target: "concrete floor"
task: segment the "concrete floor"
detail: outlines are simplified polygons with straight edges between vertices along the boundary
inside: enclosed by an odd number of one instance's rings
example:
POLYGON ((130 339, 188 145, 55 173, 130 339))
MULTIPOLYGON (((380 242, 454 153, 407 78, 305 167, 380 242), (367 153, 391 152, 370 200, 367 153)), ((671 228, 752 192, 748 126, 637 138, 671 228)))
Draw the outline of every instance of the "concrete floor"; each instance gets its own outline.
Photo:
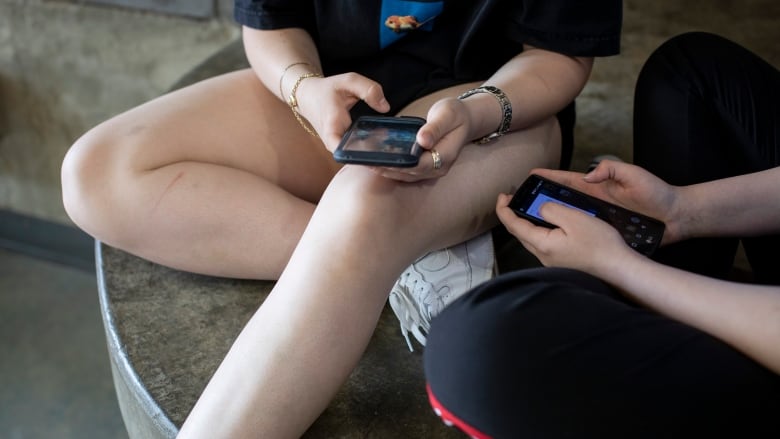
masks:
POLYGON ((95 274, 4 250, 0 250, 0 366, 2 389, 0 393, 0 437, 10 439, 56 438, 61 439, 128 438, 120 413, 112 379, 98 300, 95 274))

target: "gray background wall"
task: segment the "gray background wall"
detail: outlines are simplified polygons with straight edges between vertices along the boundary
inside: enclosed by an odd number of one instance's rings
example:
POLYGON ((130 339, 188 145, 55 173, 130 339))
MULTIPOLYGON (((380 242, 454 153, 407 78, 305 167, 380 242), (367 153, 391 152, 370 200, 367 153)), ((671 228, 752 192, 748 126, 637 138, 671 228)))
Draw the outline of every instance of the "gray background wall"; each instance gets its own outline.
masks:
MULTIPOLYGON (((62 207, 59 174, 60 164, 67 149, 78 136, 101 121, 162 93, 187 71, 240 34, 230 15, 231 0, 205 0, 214 4, 209 17, 199 19, 178 15, 193 10, 203 11, 203 1, 138 0, 136 4, 154 10, 167 10, 171 13, 117 7, 79 1, 0 0, 0 209, 66 224, 71 224, 62 207)), ((125 3, 137 0, 118 0, 125 3)))

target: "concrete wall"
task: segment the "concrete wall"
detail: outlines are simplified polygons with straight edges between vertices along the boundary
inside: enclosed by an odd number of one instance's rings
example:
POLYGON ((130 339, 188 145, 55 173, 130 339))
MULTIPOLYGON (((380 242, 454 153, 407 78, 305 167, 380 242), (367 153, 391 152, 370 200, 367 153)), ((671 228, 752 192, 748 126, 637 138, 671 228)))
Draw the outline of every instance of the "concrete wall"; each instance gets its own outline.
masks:
POLYGON ((61 223, 70 223, 62 208, 59 170, 63 156, 74 140, 88 129, 103 120, 161 94, 186 72, 240 34, 222 0, 211 19, 198 19, 69 1, 0 0, 0 208, 61 223))

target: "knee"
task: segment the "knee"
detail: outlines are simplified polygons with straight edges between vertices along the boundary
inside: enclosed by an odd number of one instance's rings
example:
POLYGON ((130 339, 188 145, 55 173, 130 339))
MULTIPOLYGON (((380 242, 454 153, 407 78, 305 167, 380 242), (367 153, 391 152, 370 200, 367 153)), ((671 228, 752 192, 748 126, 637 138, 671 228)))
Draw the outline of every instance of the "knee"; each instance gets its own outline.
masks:
POLYGON ((701 31, 692 31, 679 34, 668 39, 655 51, 662 54, 668 52, 687 53, 691 56, 724 50, 723 46, 734 44, 722 36, 712 33, 701 31))
MULTIPOLYGON (((460 357, 479 358, 474 366, 490 368, 489 363, 493 361, 501 363, 509 359, 502 356, 522 351, 530 355, 513 356, 512 362, 542 361, 543 355, 537 355, 546 350, 549 343, 554 343, 569 336, 569 328, 562 324, 549 328, 550 323, 571 315, 570 321, 576 323, 580 320, 580 306, 595 306, 594 297, 618 300, 619 296, 612 288, 594 276, 573 269, 541 267, 521 270, 502 275, 479 286, 451 304, 432 320, 432 326, 425 352, 426 366, 438 367, 437 362, 446 357, 460 357)), ((451 367, 451 358, 441 363, 441 367, 451 367)))
POLYGON ((667 40, 651 53, 638 76, 637 87, 641 88, 644 84, 668 81, 674 77, 676 81, 683 80, 692 80, 701 65, 728 58, 727 53, 735 48, 736 44, 718 35, 706 32, 695 31, 679 34, 667 40))
POLYGON ((403 223, 401 200, 399 198, 398 182, 385 178, 374 172, 370 168, 357 165, 350 165, 342 168, 330 183, 318 206, 318 211, 327 211, 328 220, 335 221, 340 225, 355 233, 369 233, 377 237, 386 235, 390 232, 397 231, 403 223))
POLYGON ((63 160, 61 170, 61 181, 63 204, 66 212, 73 221, 82 228, 86 212, 90 210, 87 206, 91 195, 95 187, 94 183, 96 171, 99 165, 94 157, 95 148, 89 140, 89 135, 87 134, 77 140, 67 152, 63 160))
POLYGON ((424 353, 424 367, 430 400, 434 408, 446 421, 450 421, 466 432, 476 432, 496 437, 506 433, 502 426, 508 422, 507 418, 515 418, 523 415, 516 407, 520 395, 529 398, 527 384, 535 380, 533 363, 539 356, 529 351, 533 346, 533 336, 539 332, 529 328, 527 324, 542 291, 537 284, 508 285, 502 276, 474 290, 451 304, 433 320, 424 353))
POLYGON ((77 140, 66 153, 61 166, 61 181, 63 204, 66 212, 73 222, 88 233, 95 236, 100 229, 99 224, 111 211, 111 187, 115 184, 110 177, 113 159, 111 155, 112 148, 108 147, 107 140, 90 131, 77 140))
MULTIPOLYGON (((545 287, 537 282, 518 282, 513 274, 506 276, 501 276, 478 287, 451 304, 433 319, 424 354, 425 371, 430 385, 435 391, 441 385, 448 388, 451 383, 459 383, 457 388, 467 393, 485 391, 491 374, 506 364, 504 355, 524 349, 524 338, 529 331, 517 330, 516 325, 528 326, 531 320, 526 316, 532 312, 545 287), (473 385, 474 389, 466 389, 473 385)), ((512 361, 525 359, 521 356, 512 361)))
MULTIPOLYGON (((527 401, 547 401, 546 392, 556 388, 565 393, 558 383, 563 372, 575 376, 567 360, 557 353, 560 348, 580 336, 579 328, 587 327, 590 317, 580 315, 583 305, 591 302, 591 296, 609 293, 605 284, 590 276, 573 270, 542 268, 519 271, 501 276, 481 286, 454 302, 433 319, 424 354, 425 375, 432 401, 460 420, 485 432, 499 436, 516 428, 516 424, 533 420, 535 410, 527 401)), ((560 401, 549 399, 553 406, 560 401)))

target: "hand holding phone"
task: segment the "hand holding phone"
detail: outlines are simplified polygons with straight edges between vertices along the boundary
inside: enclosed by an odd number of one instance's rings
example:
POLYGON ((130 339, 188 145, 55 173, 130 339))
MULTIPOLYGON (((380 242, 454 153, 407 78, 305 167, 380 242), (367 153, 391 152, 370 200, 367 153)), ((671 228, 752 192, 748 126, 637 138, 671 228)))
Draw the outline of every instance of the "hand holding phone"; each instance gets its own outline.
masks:
POLYGON ((417 131, 426 123, 425 119, 413 117, 360 116, 347 131, 333 154, 336 161, 342 163, 394 167, 413 167, 418 164, 422 149, 416 141, 417 131))
POLYGON ((546 202, 555 202, 581 211, 587 214, 604 220, 620 232, 625 242, 632 248, 646 255, 652 254, 660 243, 665 229, 664 223, 658 220, 621 207, 536 175, 531 175, 521 186, 510 201, 509 206, 515 214, 537 225, 554 229, 556 226, 544 220, 539 213, 539 208, 546 202))

